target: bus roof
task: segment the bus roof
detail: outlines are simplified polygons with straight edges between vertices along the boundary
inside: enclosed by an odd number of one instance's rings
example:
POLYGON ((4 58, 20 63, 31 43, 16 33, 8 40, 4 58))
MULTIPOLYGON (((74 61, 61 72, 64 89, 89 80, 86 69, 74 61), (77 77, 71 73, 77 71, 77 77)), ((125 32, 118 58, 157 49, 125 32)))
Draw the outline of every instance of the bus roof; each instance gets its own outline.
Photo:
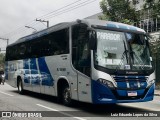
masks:
POLYGON ((144 33, 146 32, 143 29, 133 26, 121 23, 108 21, 103 20, 89 19, 82 19, 84 20, 79 20, 72 22, 65 22, 57 24, 41 31, 39 31, 30 35, 23 37, 19 39, 14 43, 9 45, 10 46, 20 43, 31 40, 35 38, 37 38, 43 36, 44 36, 50 33, 61 29, 66 28, 73 25, 80 23, 82 23, 86 24, 90 27, 94 27, 101 26, 108 28, 119 29, 123 30, 121 29, 128 31, 132 31, 144 33))
POLYGON ((102 26, 108 28, 122 29, 125 30, 132 31, 145 33, 145 31, 143 29, 130 25, 122 23, 115 22, 102 20, 89 19, 85 21, 89 21, 87 22, 90 23, 92 25, 98 26, 102 26))

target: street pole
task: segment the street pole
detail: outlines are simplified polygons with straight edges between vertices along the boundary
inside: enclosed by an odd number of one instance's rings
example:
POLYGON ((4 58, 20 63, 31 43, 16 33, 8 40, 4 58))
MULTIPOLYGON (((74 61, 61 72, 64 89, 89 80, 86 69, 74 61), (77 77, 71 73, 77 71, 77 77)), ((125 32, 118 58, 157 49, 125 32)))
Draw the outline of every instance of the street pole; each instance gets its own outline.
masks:
POLYGON ((9 39, 0 37, 0 39, 8 41, 7 42, 7 47, 9 43, 9 39))
POLYGON ((42 22, 46 22, 47 24, 47 29, 49 26, 49 21, 42 20, 40 19, 36 19, 36 21, 42 22))
POLYGON ((34 28, 29 26, 25 26, 26 28, 30 28, 34 30, 35 30, 36 33, 38 31, 34 28))
POLYGON ((7 39, 7 47, 9 43, 9 39, 7 39))

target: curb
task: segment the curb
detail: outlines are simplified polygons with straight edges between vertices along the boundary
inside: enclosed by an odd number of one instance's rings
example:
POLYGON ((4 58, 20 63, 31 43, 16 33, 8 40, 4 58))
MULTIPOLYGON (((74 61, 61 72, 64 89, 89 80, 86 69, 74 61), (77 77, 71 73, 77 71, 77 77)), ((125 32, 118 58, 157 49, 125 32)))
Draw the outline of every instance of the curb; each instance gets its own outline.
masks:
POLYGON ((160 94, 154 94, 154 96, 160 96, 160 94))

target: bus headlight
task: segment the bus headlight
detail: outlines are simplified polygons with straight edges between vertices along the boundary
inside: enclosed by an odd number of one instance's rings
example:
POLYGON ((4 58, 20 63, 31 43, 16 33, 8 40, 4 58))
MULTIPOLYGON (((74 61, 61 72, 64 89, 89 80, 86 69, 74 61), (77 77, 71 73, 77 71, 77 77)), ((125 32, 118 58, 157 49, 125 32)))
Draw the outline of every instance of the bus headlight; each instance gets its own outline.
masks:
POLYGON ((101 78, 97 80, 97 81, 106 86, 112 89, 114 89, 115 88, 112 82, 108 81, 109 80, 101 79, 101 78))
POLYGON ((154 78, 153 80, 148 80, 147 83, 147 88, 151 86, 151 85, 155 83, 155 82, 154 78))

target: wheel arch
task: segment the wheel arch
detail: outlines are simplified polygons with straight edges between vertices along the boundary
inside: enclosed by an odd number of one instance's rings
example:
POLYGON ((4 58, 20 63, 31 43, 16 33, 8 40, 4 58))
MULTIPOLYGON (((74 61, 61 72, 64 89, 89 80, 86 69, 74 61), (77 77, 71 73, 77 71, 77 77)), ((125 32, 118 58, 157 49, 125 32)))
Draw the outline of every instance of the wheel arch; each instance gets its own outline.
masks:
POLYGON ((59 96, 63 89, 66 85, 70 88, 69 80, 65 77, 59 77, 57 81, 57 96, 59 96))

